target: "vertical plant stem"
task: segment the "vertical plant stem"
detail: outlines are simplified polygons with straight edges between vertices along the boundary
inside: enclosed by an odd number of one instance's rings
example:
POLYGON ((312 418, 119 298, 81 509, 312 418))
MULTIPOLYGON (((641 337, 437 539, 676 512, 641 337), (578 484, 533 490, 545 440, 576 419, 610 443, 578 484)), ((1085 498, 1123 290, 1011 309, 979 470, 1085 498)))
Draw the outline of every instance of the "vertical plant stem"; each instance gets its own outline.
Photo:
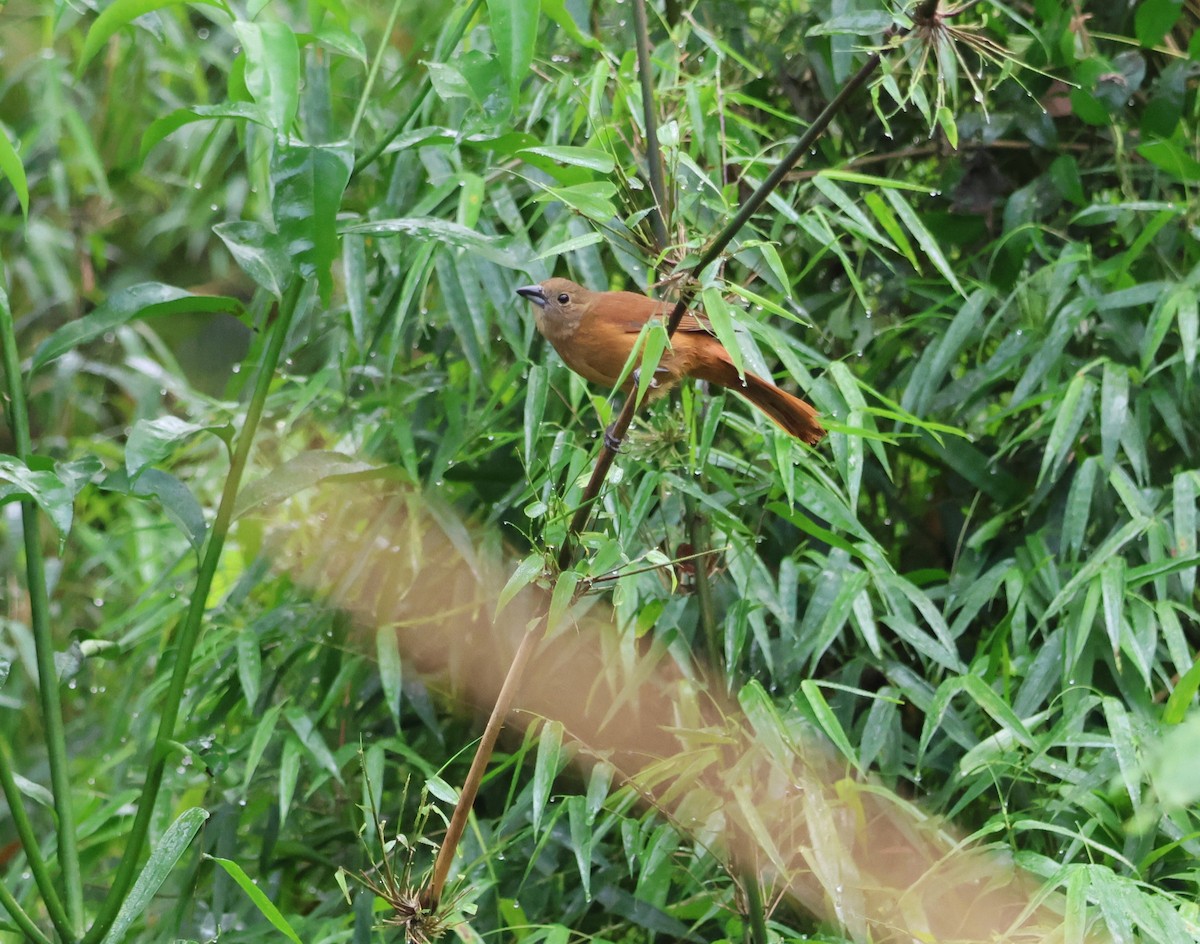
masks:
POLYGON ((356 110, 346 137, 352 141, 356 136, 359 125, 364 114, 384 57, 385 51, 390 44, 392 33, 402 0, 393 0, 391 11, 380 37, 375 57, 370 66, 356 110))
POLYGON ((83 939, 84 944, 92 944, 102 938, 112 923, 132 884, 147 838, 157 796, 162 783, 168 758, 172 751, 176 725, 195 647, 200 635, 206 603, 224 544, 231 526, 236 498, 271 384, 304 283, 296 278, 279 305, 279 315, 270 326, 270 334, 234 453, 186 615, 178 631, 176 652, 172 673, 135 818, 115 877, 94 924, 83 939))
POLYGON ((746 866, 742 873, 742 882, 746 895, 748 924, 746 937, 751 944, 768 944, 768 935, 759 876, 755 869, 746 866))
POLYGON ((39 944, 51 944, 50 939, 44 935, 29 916, 20 906, 13 895, 4 884, 0 882, 0 907, 4 908, 27 939, 39 944))
MULTIPOLYGON (((698 556, 694 558, 696 595, 709 670, 715 675, 719 672, 723 661, 712 593, 712 587, 707 568, 708 556, 698 556)), ((685 509, 688 517, 689 541, 694 555, 703 555, 708 549, 709 536, 704 517, 699 513, 694 500, 690 495, 685 495, 685 509)))
POLYGON ((536 620, 529 626, 519 644, 494 705, 461 791, 435 862, 429 882, 421 894, 422 905, 429 910, 435 910, 439 904, 453 859, 467 822, 484 773, 489 762, 501 729, 514 700, 526 667, 545 625, 542 620, 536 620))
MULTIPOLYGON (((44 560, 40 537, 40 513, 33 499, 22 499, 21 506, 31 624, 34 639, 39 692, 57 825, 58 859, 64 884, 66 911, 73 937, 83 931, 83 900, 75 821, 72 803, 65 734, 49 612, 49 602, 44 560)), ((32 452, 27 410, 12 315, 6 292, 0 287, 0 337, 9 405, 9 419, 17 457, 27 464, 32 452)))
MULTIPOLYGON (((431 80, 427 71, 420 81, 420 88, 414 94, 410 106, 393 126, 391 130, 382 137, 370 151, 357 161, 352 173, 352 179, 380 158, 389 145, 401 134, 423 105, 432 87, 431 80)), ((462 15, 457 23, 449 41, 436 54, 444 57, 457 46, 465 33, 467 27, 480 7, 482 0, 473 0, 472 4, 462 15)))
POLYGON ((9 808, 15 828, 28 862, 29 867, 55 929, 63 940, 70 940, 77 936, 73 931, 43 857, 14 777, 11 756, 7 742, 0 736, 0 785, 9 808))
POLYGON ((650 214, 651 226, 658 252, 662 253, 666 248, 668 239, 665 221, 666 216, 667 196, 662 158, 657 129, 652 65, 651 61, 645 0, 635 0, 633 7, 636 50, 639 70, 647 149, 648 176, 654 204, 650 214))

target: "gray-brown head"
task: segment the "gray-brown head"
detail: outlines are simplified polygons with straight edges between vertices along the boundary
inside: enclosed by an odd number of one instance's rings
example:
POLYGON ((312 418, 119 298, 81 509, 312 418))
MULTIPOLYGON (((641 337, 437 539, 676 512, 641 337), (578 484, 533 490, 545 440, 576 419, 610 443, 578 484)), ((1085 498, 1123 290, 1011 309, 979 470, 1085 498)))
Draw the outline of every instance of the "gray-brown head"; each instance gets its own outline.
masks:
POLYGON ((521 287, 516 290, 518 294, 532 302, 537 308, 535 319, 538 330, 548 339, 555 343, 563 337, 572 335, 586 312, 595 293, 574 282, 564 278, 550 278, 538 284, 521 287))

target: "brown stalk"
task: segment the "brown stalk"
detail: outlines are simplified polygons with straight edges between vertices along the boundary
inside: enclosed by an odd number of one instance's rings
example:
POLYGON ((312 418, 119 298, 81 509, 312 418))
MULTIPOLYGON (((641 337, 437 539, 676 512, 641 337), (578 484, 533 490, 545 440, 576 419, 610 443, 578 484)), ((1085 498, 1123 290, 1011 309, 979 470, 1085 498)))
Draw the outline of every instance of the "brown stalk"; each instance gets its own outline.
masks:
MULTIPOLYGON (((501 729, 520 686, 520 682, 545 622, 537 619, 526 628, 494 704, 438 854, 431 877, 420 897, 423 906, 433 911, 438 906, 450 868, 481 781, 501 729)), ((866 83, 881 61, 882 53, 876 50, 826 106, 793 147, 752 194, 725 228, 710 242, 695 265, 681 279, 684 286, 667 322, 668 337, 673 335, 695 295, 698 277, 713 263, 811 147, 855 93, 866 83)), ((617 420, 610 429, 614 446, 604 445, 557 559, 560 571, 571 565, 573 536, 581 532, 588 522, 591 510, 639 404, 636 390, 627 396, 617 420)), ((650 143, 650 172, 652 183, 661 163, 652 115, 649 50, 645 37, 645 10, 640 1, 635 7, 635 21, 639 34, 637 48, 643 88, 643 103, 647 116, 647 133, 650 143)), ((939 0, 922 0, 913 16, 918 27, 936 15, 939 0)), ((665 228, 659 215, 655 235, 665 239, 665 228)), ((653 197, 661 210, 665 194, 656 191, 653 197)))

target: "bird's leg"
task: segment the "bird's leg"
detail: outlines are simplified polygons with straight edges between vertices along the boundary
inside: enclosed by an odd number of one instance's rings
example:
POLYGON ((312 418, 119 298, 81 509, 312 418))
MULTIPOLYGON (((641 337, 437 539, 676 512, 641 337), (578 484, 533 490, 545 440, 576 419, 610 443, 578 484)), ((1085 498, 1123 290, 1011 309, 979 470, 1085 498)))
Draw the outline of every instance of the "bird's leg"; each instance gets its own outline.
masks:
MULTIPOLYGON (((614 453, 619 451, 622 440, 615 433, 615 423, 605 429, 604 434, 605 446, 614 453)), ((652 391, 660 388, 659 375, 669 375, 670 371, 664 367, 657 366, 650 381, 649 388, 652 391)), ((640 367, 634 369, 631 374, 632 384, 631 395, 635 395, 640 386, 641 371, 640 367)))
MULTIPOLYGON (((659 365, 655 370, 649 385, 650 389, 657 389, 660 385, 657 375, 665 375, 669 373, 667 369, 659 365)), ((632 380, 635 389, 640 387, 641 368, 639 367, 632 370, 632 380)))

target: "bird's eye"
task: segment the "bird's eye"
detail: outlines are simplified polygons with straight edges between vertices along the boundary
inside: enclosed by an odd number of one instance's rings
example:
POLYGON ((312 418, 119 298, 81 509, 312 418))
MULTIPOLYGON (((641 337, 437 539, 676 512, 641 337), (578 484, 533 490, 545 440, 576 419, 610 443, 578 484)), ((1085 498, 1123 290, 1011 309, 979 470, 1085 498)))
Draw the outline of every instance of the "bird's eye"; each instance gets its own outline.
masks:
POLYGON ((557 300, 559 304, 565 304, 569 302, 570 298, 569 294, 565 293, 561 293, 557 296, 557 300))

